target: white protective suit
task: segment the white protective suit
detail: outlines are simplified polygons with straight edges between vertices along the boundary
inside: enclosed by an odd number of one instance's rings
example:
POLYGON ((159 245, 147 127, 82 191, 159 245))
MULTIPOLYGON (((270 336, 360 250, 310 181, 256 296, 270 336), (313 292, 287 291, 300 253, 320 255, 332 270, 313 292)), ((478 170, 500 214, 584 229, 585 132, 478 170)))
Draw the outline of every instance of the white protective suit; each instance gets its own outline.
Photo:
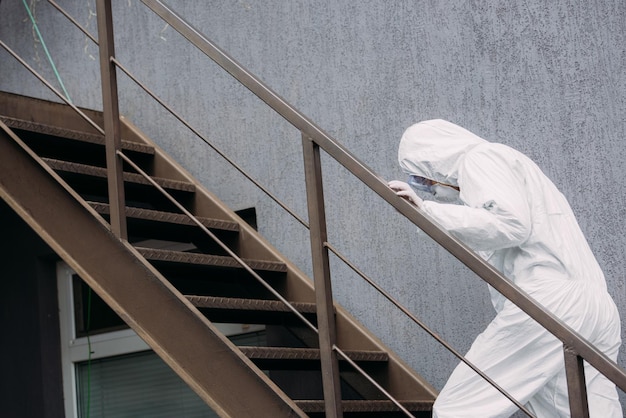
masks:
MULTIPOLYGON (((621 344, 619 314, 607 290, 604 276, 565 198, 535 164, 523 154, 503 144, 491 143, 454 124, 441 120, 431 120, 412 125, 403 135, 398 152, 399 162, 404 172, 460 188, 460 199, 465 205, 445 204, 434 201, 420 202, 421 208, 452 234, 468 245, 537 301, 615 361, 621 344)), ((476 339, 466 357, 539 417, 570 417, 562 342, 490 287, 492 302, 498 315, 476 339)), ((433 417, 509 417, 518 408, 461 362, 454 371, 436 401, 433 417)), ((591 418, 623 417, 615 385, 585 362, 585 367, 591 418)))

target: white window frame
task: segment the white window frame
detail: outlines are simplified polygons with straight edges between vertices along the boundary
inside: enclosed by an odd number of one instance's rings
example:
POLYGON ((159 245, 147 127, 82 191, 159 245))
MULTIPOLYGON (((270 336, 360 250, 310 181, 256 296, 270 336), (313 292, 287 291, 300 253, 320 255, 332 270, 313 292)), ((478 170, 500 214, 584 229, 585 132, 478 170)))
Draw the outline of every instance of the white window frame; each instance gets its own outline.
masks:
MULTIPOLYGON (((128 329, 99 334, 89 337, 77 337, 75 331, 73 277, 76 273, 64 262, 58 262, 57 267, 57 279, 60 331, 63 387, 65 412, 66 418, 78 418, 78 400, 76 370, 76 364, 89 360, 89 346, 91 346, 91 360, 152 350, 132 329, 128 329)), ((253 332, 262 331, 265 327, 261 325, 235 324, 214 324, 225 336, 230 336, 253 332)))

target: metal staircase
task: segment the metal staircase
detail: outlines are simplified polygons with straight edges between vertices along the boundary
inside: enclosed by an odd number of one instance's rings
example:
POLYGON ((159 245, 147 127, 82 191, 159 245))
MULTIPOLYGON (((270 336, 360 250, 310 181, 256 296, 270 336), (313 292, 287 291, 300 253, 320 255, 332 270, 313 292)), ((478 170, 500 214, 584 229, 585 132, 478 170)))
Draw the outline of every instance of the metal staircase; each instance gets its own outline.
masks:
MULTIPOLYGON (((128 241, 118 239, 110 230, 104 137, 79 118, 69 106, 3 93, 0 98, 0 195, 80 276, 108 304, 214 409, 224 416, 325 416, 318 336, 298 318, 293 309, 316 325, 316 305, 312 282, 260 237, 255 229, 213 196, 127 120, 122 123, 122 149, 158 186, 174 197, 226 246, 234 252, 261 278, 261 282, 155 188, 152 182, 125 164, 124 184, 128 241), (212 323, 265 324, 269 347, 236 347, 215 328, 212 323), (291 308, 276 296, 276 292, 293 304, 291 308)), ((357 365, 414 416, 429 416, 436 392, 339 306, 334 306, 337 344, 350 360, 339 360, 343 415, 347 417, 407 416, 370 381, 354 371, 351 362, 357 365)), ((103 120, 100 113, 83 109, 96 122, 103 120)))
MULTIPOLYGON (((501 392, 530 417, 531 413, 465 358, 327 242, 320 151, 339 164, 469 268, 563 342, 572 417, 588 417, 583 360, 589 363, 626 391, 626 372, 524 293, 470 249, 388 188, 386 182, 336 141, 220 49, 161 0, 142 0, 143 4, 299 131, 302 137, 309 223, 305 222, 278 201, 274 201, 310 230, 313 282, 273 248, 243 217, 229 209, 128 121, 118 115, 116 74, 122 72, 235 168, 240 169, 144 85, 114 56, 111 0, 97 0, 98 40, 51 0, 47 0, 99 46, 104 112, 78 109, 0 39, 1 46, 68 105, 0 93, 0 197, 220 416, 246 417, 319 416, 333 417, 430 416, 436 391, 339 306, 333 304, 328 257, 330 251, 423 330, 501 392), (237 347, 213 325, 218 322, 263 324, 267 331, 268 347, 237 347)), ((253 184, 274 199, 266 189, 241 170, 253 184)))

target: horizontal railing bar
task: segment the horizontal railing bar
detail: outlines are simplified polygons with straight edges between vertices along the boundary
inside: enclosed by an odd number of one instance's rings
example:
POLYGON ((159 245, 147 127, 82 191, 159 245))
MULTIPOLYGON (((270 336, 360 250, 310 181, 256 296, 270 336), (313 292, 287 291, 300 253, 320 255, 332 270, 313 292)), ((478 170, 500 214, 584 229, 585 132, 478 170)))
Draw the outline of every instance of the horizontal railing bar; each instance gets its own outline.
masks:
POLYGON ((327 134, 229 56, 159 0, 141 0, 146 5, 183 36, 279 114, 302 132, 308 136, 338 162, 386 201, 485 281, 511 301, 555 336, 574 350, 589 363, 626 392, 626 372, 607 356, 599 351, 582 337, 528 296, 519 288, 460 241, 437 225, 428 215, 398 196, 387 186, 387 182, 378 176, 327 134))
POLYGON ((310 225, 300 217, 266 188, 258 182, 242 168, 208 140, 194 128, 180 115, 169 106, 143 83, 139 80, 115 58, 111 56, 111 61, 133 81, 148 94, 199 138, 204 142, 229 164, 243 175, 270 198, 286 211, 300 223, 308 229, 310 225))
POLYGON ((338 250, 326 241, 325 246, 350 268, 383 296, 399 309, 403 313, 427 333, 456 357, 470 368, 502 394, 506 397, 529 417, 535 416, 511 395, 483 372, 476 366, 468 360, 435 332, 398 301, 351 262, 338 250))
POLYGON ((48 4, 49 3, 68 19, 72 23, 97 45, 99 44, 97 39, 74 19, 71 15, 67 12, 53 0, 48 0, 48 4))
MULTIPOLYGON (((182 212, 191 219, 194 223, 226 252, 261 284, 290 309, 298 318, 304 322, 307 327, 317 334, 319 334, 319 330, 285 298, 261 277, 242 259, 235 253, 212 232, 194 215, 181 204, 169 193, 128 157, 123 152, 118 150, 117 154, 162 194, 169 200, 182 212)), ((333 349, 345 359, 356 367, 357 371, 372 383, 390 400, 404 410, 402 406, 398 404, 398 401, 376 382, 364 371, 356 365, 348 358, 347 354, 334 344, 333 349)), ((409 417, 415 417, 407 412, 409 417)))
POLYGON ((0 45, 8 52, 30 72, 37 78, 62 100, 68 105, 75 111, 86 121, 100 133, 104 136, 104 130, 85 114, 60 92, 56 89, 42 76, 27 63, 16 53, 10 48, 0 39, 0 45))

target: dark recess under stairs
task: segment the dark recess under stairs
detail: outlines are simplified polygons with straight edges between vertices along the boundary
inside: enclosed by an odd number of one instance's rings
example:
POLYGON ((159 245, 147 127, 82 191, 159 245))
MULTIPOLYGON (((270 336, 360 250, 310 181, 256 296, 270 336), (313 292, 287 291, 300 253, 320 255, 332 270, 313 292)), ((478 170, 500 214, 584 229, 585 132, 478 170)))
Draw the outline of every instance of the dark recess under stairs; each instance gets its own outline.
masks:
MULTIPOLYGON (((263 324, 266 328, 268 347, 239 347, 242 353, 269 376, 286 395, 308 416, 324 416, 324 410, 317 336, 305 326, 279 301, 186 216, 182 214, 140 175, 125 167, 124 179, 127 209, 128 240, 145 259, 209 320, 216 323, 263 324), (167 249, 171 243, 179 243, 185 249, 167 249)), ((123 122, 123 151, 139 165, 233 250, 312 322, 316 322, 314 297, 311 286, 289 262, 276 257, 276 252, 254 235, 255 231, 233 212, 222 216, 224 206, 128 122, 123 122)), ((108 222, 109 211, 103 137, 77 118, 67 106, 0 92, 0 119, 46 164, 52 169, 100 215, 108 222)), ((338 345, 356 362, 397 398, 416 416, 430 416, 434 395, 433 389, 391 353, 373 336, 340 308, 336 306, 338 345)), ((367 381, 340 360, 344 416, 349 417, 386 417, 405 416, 367 381)), ((99 121, 102 115, 90 111, 89 115, 99 121)), ((11 141, 10 136, 4 135, 0 141, 11 141)))

